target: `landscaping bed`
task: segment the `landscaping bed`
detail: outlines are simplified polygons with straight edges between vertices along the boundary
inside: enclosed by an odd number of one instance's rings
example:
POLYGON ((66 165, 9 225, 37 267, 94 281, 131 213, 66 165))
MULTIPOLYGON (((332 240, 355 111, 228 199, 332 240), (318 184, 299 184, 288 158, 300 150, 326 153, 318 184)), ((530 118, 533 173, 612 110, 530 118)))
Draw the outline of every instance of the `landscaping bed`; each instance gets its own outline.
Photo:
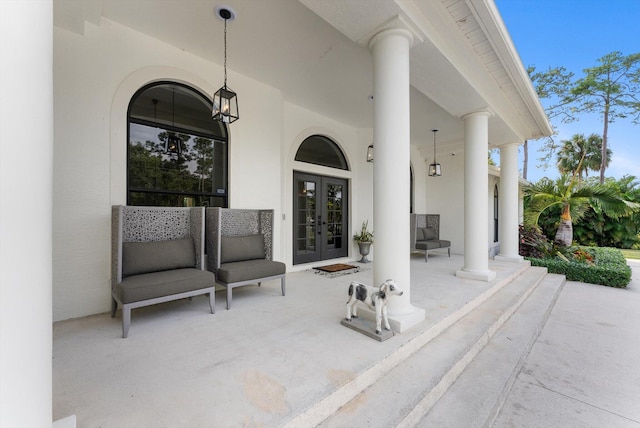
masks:
POLYGON ((627 264, 623 253, 617 248, 574 246, 565 248, 561 248, 549 241, 541 234, 532 230, 526 230, 521 227, 520 234, 520 254, 534 266, 546 267, 550 273, 564 274, 568 280, 602 285, 619 288, 626 288, 631 279, 631 269, 627 264))
POLYGON ((593 255, 593 262, 586 259, 570 259, 566 261, 558 257, 554 258, 540 258, 526 257, 524 258, 531 261, 532 266, 539 266, 546 267, 550 273, 564 274, 568 280, 596 284, 619 288, 626 288, 631 279, 631 269, 627 264, 625 259, 620 250, 613 248, 583 247, 577 247, 580 255, 585 252, 593 255))

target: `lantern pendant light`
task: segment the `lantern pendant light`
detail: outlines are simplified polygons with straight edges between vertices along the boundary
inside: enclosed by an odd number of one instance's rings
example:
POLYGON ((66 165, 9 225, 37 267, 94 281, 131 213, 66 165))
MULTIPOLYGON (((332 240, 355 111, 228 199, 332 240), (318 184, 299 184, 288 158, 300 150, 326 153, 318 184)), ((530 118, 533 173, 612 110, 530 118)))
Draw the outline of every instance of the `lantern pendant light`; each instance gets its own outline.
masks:
MULTIPOLYGON (((180 138, 175 131, 167 131, 167 137, 165 143, 165 153, 171 155, 175 155, 180 156, 182 143, 180 138)), ((175 87, 172 91, 172 127, 175 127, 175 87)), ((154 100, 154 117, 156 113, 155 109, 159 100, 154 100)))
POLYGON ((431 176, 440 176, 442 175, 441 166, 436 160, 436 134, 438 131, 437 129, 433 129, 432 132, 433 132, 434 140, 434 158, 433 163, 429 165, 428 171, 428 175, 431 176))
POLYGON ((224 85, 216 91, 213 97, 213 106, 212 119, 226 123, 231 123, 239 119, 238 108, 237 94, 227 86, 227 21, 235 19, 235 12, 225 6, 220 6, 216 8, 216 15, 220 18, 224 20, 224 85))

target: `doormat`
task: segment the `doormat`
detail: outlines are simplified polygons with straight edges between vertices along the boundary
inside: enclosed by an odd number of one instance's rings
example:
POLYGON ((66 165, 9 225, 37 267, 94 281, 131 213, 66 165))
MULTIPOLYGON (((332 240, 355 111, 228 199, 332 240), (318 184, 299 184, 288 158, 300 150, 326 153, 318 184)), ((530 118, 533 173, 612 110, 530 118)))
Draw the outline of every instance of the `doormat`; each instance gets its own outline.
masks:
POLYGON ((339 276, 347 274, 359 272, 361 267, 352 265, 344 264, 334 264, 332 265, 322 266, 313 268, 316 274, 325 275, 331 277, 339 276))

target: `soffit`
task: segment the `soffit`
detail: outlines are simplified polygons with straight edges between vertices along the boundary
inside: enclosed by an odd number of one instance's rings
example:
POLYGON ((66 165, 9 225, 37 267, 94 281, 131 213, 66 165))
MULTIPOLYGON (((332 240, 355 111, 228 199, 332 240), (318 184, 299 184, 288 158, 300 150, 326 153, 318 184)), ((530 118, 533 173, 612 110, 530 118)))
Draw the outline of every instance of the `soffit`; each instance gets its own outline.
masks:
MULTIPOLYGON (((529 93, 530 83, 521 75, 522 67, 513 48, 503 40, 496 43, 493 39, 508 38, 508 33, 493 22, 493 2, 489 0, 351 0, 347 1, 313 0, 226 0, 227 4, 237 12, 237 19, 228 24, 228 48, 229 86, 233 88, 233 73, 240 73, 279 89, 285 100, 359 128, 372 128, 372 59, 366 43, 379 27, 399 14, 427 36, 411 49, 411 143, 432 148, 431 129, 438 128, 438 146, 444 151, 461 144, 463 127, 460 116, 472 111, 489 107, 498 114, 490 120, 490 142, 495 145, 532 137, 545 131, 546 118, 540 119, 536 107, 537 98, 529 93)), ((97 24, 101 16, 216 63, 221 63, 223 54, 223 22, 214 16, 215 7, 224 2, 212 0, 90 0, 55 0, 54 5, 54 24, 81 34, 85 20, 97 24)), ((221 80, 222 75, 211 80, 221 80)))

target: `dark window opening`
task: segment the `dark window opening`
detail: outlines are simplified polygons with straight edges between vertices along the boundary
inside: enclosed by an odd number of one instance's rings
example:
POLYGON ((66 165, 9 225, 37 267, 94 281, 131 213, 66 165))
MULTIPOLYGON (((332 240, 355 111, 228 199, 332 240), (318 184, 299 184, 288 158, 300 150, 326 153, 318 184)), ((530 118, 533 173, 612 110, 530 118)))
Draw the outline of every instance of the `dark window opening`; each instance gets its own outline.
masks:
POLYGON ((498 231, 499 223, 498 225, 499 216, 498 212, 499 206, 498 187, 497 184, 494 188, 494 242, 498 242, 499 240, 499 235, 498 231))
POLYGON ((305 139, 301 144, 296 154, 295 159, 297 161, 320 165, 343 170, 349 170, 348 165, 343 152, 335 142, 324 136, 318 135, 314 135, 305 139))
POLYGON ((212 101, 198 91, 185 85, 171 82, 158 82, 143 87, 133 96, 129 106, 128 118, 127 173, 127 205, 164 206, 228 206, 228 138, 225 124, 211 119, 212 101))

